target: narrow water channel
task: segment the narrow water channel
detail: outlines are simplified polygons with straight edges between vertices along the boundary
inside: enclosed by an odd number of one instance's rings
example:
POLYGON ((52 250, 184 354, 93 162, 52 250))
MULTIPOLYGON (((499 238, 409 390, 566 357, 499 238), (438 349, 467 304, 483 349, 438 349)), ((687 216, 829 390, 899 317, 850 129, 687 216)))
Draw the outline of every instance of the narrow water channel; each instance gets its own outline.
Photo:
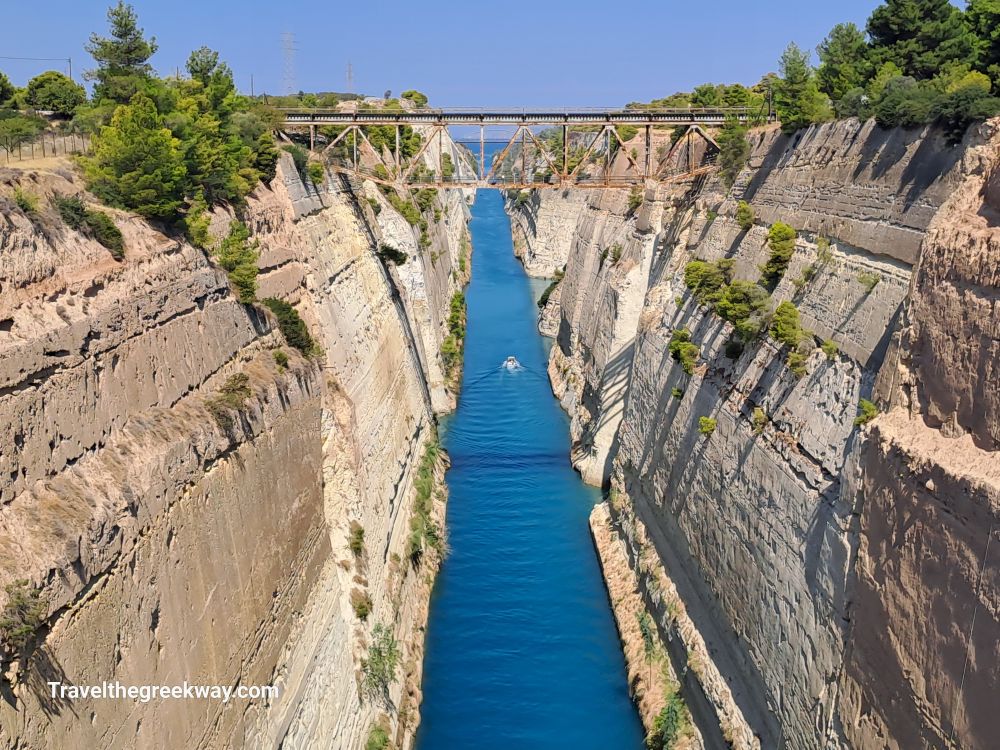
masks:
POLYGON ((600 493, 583 484, 569 463, 568 421, 551 392, 546 375, 547 346, 535 328, 537 294, 513 254, 509 222, 498 191, 480 191, 472 212, 473 278, 467 293, 468 319, 463 386, 457 410, 442 426, 442 441, 450 456, 448 526, 449 553, 434 588, 428 629, 418 750, 522 750, 568 748, 575 750, 640 750, 643 730, 627 692, 625 668, 611 611, 588 530, 587 516, 600 493), (513 373, 500 368, 507 355, 516 355, 525 369, 513 373))

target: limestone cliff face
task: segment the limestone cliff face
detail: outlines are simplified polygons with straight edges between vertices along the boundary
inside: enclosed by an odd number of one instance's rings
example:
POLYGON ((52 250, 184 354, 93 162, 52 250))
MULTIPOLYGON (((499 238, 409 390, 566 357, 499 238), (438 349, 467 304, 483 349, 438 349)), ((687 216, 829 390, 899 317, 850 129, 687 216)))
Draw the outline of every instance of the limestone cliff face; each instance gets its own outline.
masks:
POLYGON ((662 582, 644 592, 665 634, 676 633, 692 654, 704 643, 710 664, 697 657, 700 687, 686 686, 689 705, 711 705, 728 741, 739 747, 985 747, 998 722, 983 702, 997 691, 997 562, 983 566, 986 544, 997 515, 996 319, 1000 231, 997 227, 997 135, 993 124, 974 129, 960 147, 949 148, 935 131, 889 131, 849 121, 810 128, 791 139, 770 128, 753 134, 751 161, 728 194, 715 179, 658 188, 632 218, 611 195, 592 198, 578 215, 560 298, 560 327, 549 365, 554 388, 573 419, 574 461, 589 482, 611 484, 644 530, 685 616, 667 615, 662 582), (768 336, 740 349, 731 345, 732 326, 694 300, 684 285, 683 268, 689 260, 732 258, 734 278, 756 281, 767 257, 767 226, 779 220, 799 229, 795 253, 770 302, 794 301, 815 343, 800 379, 785 366, 787 351, 768 336), (701 352, 690 376, 668 352, 674 330, 687 327, 701 352), (853 424, 860 398, 872 398, 893 408, 864 429, 853 424), (743 232, 733 218, 740 198, 753 206, 758 224, 743 232), (702 416, 716 421, 708 436, 699 429, 702 416), (817 347, 826 338, 837 344, 828 356, 817 347), (977 622, 968 660, 969 626, 974 612, 977 622), (609 264, 616 243, 623 248, 618 263, 609 264))
MULTIPOLYGON (((259 298, 278 297, 295 305, 323 350, 319 357, 304 357, 286 344, 270 312, 238 303, 225 277, 204 251, 164 234, 140 218, 109 210, 125 235, 126 259, 117 263, 103 247, 64 226, 47 201, 82 189, 68 169, 39 173, 0 172, 0 412, 9 428, 0 437, 0 585, 22 578, 43 594, 44 615, 29 644, 30 658, 8 662, 0 701, 0 747, 362 747, 371 724, 382 721, 400 746, 409 744, 416 722, 426 603, 437 557, 431 551, 412 567, 407 548, 417 466, 434 434, 430 361, 420 348, 439 334, 420 324, 446 318, 449 292, 460 287, 458 242, 466 211, 463 196, 440 195, 441 229, 413 260, 437 253, 441 277, 423 302, 428 315, 415 314, 416 301, 375 254, 380 229, 355 195, 365 188, 328 180, 321 188, 303 182, 286 156, 274 182, 251 195, 241 215, 259 246, 259 298), (129 701, 51 698, 48 680, 80 685, 117 681, 125 685, 166 684, 279 685, 281 696, 270 700, 129 701), (387 625, 400 644, 402 658, 387 706, 359 696, 359 670, 375 623, 387 625), (249 394, 224 422, 213 419, 219 393, 237 375, 249 394), (42 210, 30 218, 5 198, 15 184, 39 195, 42 210), (371 612, 363 620, 352 606, 352 595, 369 599, 371 612), (360 555, 348 548, 352 527, 364 529, 360 555)), ((442 464, 439 460, 433 514, 443 518, 442 464)), ((232 217, 218 213, 212 228, 223 229, 232 217)))
POLYGON ((538 191, 507 194, 506 207, 510 215, 515 255, 520 259, 529 276, 551 278, 567 264, 574 235, 573 231, 580 213, 587 201, 585 190, 567 190, 546 193, 544 199, 538 191))

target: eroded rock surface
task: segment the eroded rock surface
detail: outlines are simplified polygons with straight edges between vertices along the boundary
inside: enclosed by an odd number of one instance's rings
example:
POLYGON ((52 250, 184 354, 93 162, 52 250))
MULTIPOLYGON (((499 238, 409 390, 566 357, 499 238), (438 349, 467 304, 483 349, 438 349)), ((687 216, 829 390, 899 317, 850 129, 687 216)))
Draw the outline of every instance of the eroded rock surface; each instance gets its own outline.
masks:
MULTIPOLYGON (((667 632, 680 606, 712 665, 698 687, 681 683, 690 705, 712 705, 714 728, 766 747, 987 747, 1000 729, 989 702, 997 693, 999 559, 986 559, 986 545, 1000 527, 996 467, 1000 466, 997 304, 1000 281, 1000 146, 996 121, 971 129, 962 145, 949 148, 935 130, 887 131, 851 120, 809 128, 790 138, 769 127, 751 133, 752 157, 729 192, 714 178, 649 189, 633 216, 622 192, 587 197, 573 228, 565 278, 558 288, 558 334, 548 367, 553 389, 572 418, 573 461, 588 482, 610 485, 656 557, 678 598, 671 615, 659 590, 646 590, 646 605, 667 632), (756 282, 768 257, 767 228, 779 220, 798 229, 795 252, 769 303, 794 302, 810 335, 801 378, 787 366, 788 349, 767 335, 743 346, 734 341, 733 326, 693 299, 683 280, 688 261, 731 259, 733 279, 756 282), (690 375, 670 353, 670 341, 684 327, 699 353, 690 375), (853 424, 861 398, 876 400, 885 413, 863 428, 853 424), (757 221, 745 232, 734 219, 738 200, 749 201, 757 221)), ((544 215, 551 192, 539 191, 527 204, 532 215, 544 215)), ((650 565, 636 554, 631 561, 641 581, 650 565)), ((564 198, 551 198, 565 224, 564 198)))

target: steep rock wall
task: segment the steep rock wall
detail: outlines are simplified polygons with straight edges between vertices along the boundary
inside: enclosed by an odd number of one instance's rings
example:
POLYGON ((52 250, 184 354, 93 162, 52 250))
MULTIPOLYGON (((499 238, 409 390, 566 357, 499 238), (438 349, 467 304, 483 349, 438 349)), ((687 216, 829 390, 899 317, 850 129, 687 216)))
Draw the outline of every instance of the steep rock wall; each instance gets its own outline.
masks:
MULTIPOLYGON (((81 190, 70 171, 0 174, 2 195, 15 183, 39 195, 43 210, 29 218, 1 197, 0 268, 0 408, 11 427, 0 450, 0 584, 23 578, 42 592, 45 612, 27 657, 8 662, 0 708, 0 747, 94 746, 107 747, 362 747, 371 724, 383 722, 401 747, 410 742, 416 723, 426 604, 437 559, 429 550, 416 570, 407 557, 417 464, 435 437, 427 367, 418 350, 423 332, 414 331, 411 301, 376 254, 378 230, 350 187, 329 178, 319 187, 304 182, 284 155, 275 182, 254 192, 241 214, 259 248, 259 297, 281 297, 298 308, 324 353, 308 359, 286 345, 269 312, 239 303, 206 253, 122 212, 109 211, 125 235, 126 260, 116 263, 102 247, 63 226, 48 198, 81 190), (184 700, 137 703, 127 700, 51 699, 47 680, 70 683, 278 685, 281 695, 268 700, 184 700), (358 671, 375 623, 384 623, 400 643, 403 661, 389 692, 393 707, 359 696, 358 671), (219 390, 234 375, 246 376, 250 394, 226 424, 212 419, 219 390), (352 525, 364 528, 364 550, 358 557, 348 547, 352 525), (371 612, 362 620, 351 606, 354 592, 368 596, 371 612), (278 347, 289 356, 285 367, 272 355, 278 347)), ((438 253, 444 276, 459 288, 454 238, 465 217, 465 199, 446 194, 437 199, 450 231, 435 233, 420 255, 438 253)), ((438 460, 433 516, 443 519, 442 469, 438 460)), ((427 303, 437 321, 447 316, 447 296, 439 293, 427 303)), ((223 232, 232 216, 217 213, 212 229, 223 232)))
POLYGON ((972 131, 963 145, 950 149, 936 131, 883 131, 872 124, 848 121, 813 127, 790 138, 771 128, 753 132, 751 160, 728 193, 713 177, 667 187, 647 196, 634 224, 652 207, 660 214, 646 225, 654 234, 636 295, 644 299, 636 325, 607 310, 614 272, 604 273, 601 256, 628 235, 626 211, 605 219, 592 203, 578 214, 560 301, 560 329, 549 363, 553 387, 574 420, 574 461, 589 482, 608 481, 630 502, 713 665, 728 688, 736 713, 716 688, 689 689, 689 702, 707 695, 724 727, 726 714, 742 716, 760 747, 976 746, 996 722, 980 701, 995 690, 996 614, 988 601, 996 588, 996 566, 977 576, 990 533, 980 525, 995 516, 996 421, 991 419, 996 333, 996 139, 991 125, 972 131), (800 230, 792 260, 770 301, 793 300, 814 343, 801 379, 786 367, 787 349, 766 336, 740 350, 731 343, 733 327, 693 300, 683 281, 687 261, 732 258, 734 278, 755 282, 768 255, 767 228, 778 220, 800 230), (896 399, 922 427, 908 432, 896 416, 877 419, 870 433, 853 425, 859 399, 871 397, 878 381, 878 400, 896 399), (628 372, 619 410, 600 397, 612 341, 632 331, 621 371, 628 372), (696 369, 688 376, 668 350, 674 330, 687 327, 700 350, 696 369), (966 637, 961 631, 977 608, 985 633, 977 632, 964 679, 975 673, 976 691, 959 695, 966 637), (750 202, 759 222, 745 233, 733 219, 739 199, 750 202), (948 468, 944 457, 973 445, 981 452, 970 464, 948 468), (918 514, 957 513, 954 521, 905 524, 918 514), (920 471, 935 473, 929 487, 893 480, 920 471), (609 471, 600 476, 583 447, 595 445, 609 471), (607 423, 616 424, 610 439, 591 439, 607 423), (962 442, 935 444, 922 430, 962 442), (956 740, 941 728, 957 715, 956 740), (837 345, 828 357, 817 346, 827 338, 837 345), (700 431, 701 418, 715 420, 709 435, 700 431), (937 492, 939 512, 921 496, 937 492), (921 562, 928 553, 941 561, 933 569, 921 562), (919 648, 925 637, 942 650, 919 648))

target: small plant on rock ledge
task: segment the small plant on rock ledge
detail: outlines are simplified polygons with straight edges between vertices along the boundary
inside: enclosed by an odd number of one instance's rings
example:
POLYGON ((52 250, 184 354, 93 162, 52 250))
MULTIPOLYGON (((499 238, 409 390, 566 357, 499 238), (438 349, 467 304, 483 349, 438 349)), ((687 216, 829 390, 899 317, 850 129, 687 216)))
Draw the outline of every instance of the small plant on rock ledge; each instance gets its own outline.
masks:
POLYGON ((827 359, 831 361, 836 360, 839 350, 838 345, 832 339, 827 339, 821 344, 821 348, 827 359))
POLYGON ((689 330, 685 328, 675 329, 672 335, 668 348, 672 357, 681 364, 682 368, 686 374, 691 375, 697 362, 701 348, 691 342, 691 334, 689 330))
POLYGON ((761 434, 769 421, 766 413, 762 407, 756 407, 753 411, 751 419, 755 434, 761 434))
POLYGON ((699 418, 699 433, 706 435, 711 435, 716 430, 717 422, 714 418, 703 416, 699 418))
POLYGON ((865 289, 867 294, 871 293, 881 280, 881 275, 874 272, 862 271, 857 274, 857 279, 865 289))
POLYGON ((356 521, 352 521, 350 526, 349 545, 350 550, 355 557, 360 557, 364 551, 364 528, 356 521))
POLYGON ((396 680, 396 672, 400 658, 400 652, 397 642, 390 629, 379 622, 374 627, 366 658, 362 662, 362 676, 360 690, 362 697, 387 704, 390 702, 389 689, 396 680))
POLYGON ((861 426, 866 424, 873 420, 879 413, 878 407, 871 401, 867 399, 861 399, 859 403, 859 413, 853 422, 855 426, 861 426))
POLYGON ((34 634, 41 626, 46 613, 47 607, 38 590, 32 587, 27 579, 19 579, 5 585, 7 601, 0 615, 0 649, 13 657, 22 654, 31 641, 34 634))
POLYGON ((362 621, 366 620, 372 609, 372 602, 370 596, 365 592, 360 589, 353 589, 351 593, 351 602, 355 615, 362 621))

